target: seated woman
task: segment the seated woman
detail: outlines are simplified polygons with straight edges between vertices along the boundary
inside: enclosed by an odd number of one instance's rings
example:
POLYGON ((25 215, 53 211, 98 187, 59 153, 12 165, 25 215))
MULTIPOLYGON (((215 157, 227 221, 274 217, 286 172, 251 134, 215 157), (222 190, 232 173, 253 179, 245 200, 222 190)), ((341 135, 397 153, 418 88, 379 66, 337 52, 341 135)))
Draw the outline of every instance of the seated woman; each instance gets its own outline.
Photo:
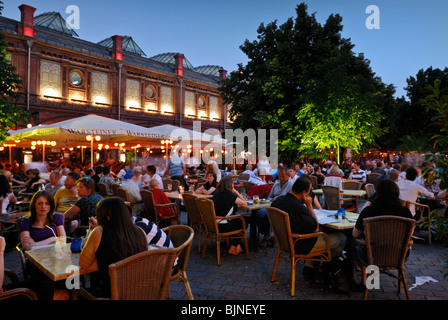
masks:
POLYGON ((96 214, 96 207, 98 203, 103 197, 95 192, 95 184, 94 180, 85 178, 80 178, 76 183, 78 196, 81 197, 70 209, 65 212, 65 217, 66 223, 67 233, 72 233, 80 225, 84 226, 88 226, 90 217, 94 217, 96 214))
MULTIPOLYGON (((167 204, 171 203, 170 199, 167 197, 164 191, 160 189, 160 186, 158 180, 154 179, 152 179, 149 185, 151 190, 153 194, 155 204, 167 204)), ((157 209, 157 213, 160 218, 163 218, 168 216, 172 216, 174 213, 173 209, 169 207, 158 207, 157 209)), ((177 218, 173 218, 170 222, 172 224, 176 224, 177 218)))
MULTIPOLYGON (((224 176, 218 184, 216 192, 211 200, 214 202, 216 216, 229 216, 237 213, 238 206, 247 206, 246 200, 244 199, 234 187, 232 176, 224 176)), ((242 227, 242 222, 238 219, 231 220, 225 220, 219 223, 218 223, 219 232, 227 232, 243 228, 242 227)), ((242 252, 241 243, 240 245, 241 239, 232 239, 229 251, 230 254, 237 255, 242 252)))
POLYGON ((341 190, 342 188, 342 176, 341 176, 339 167, 337 165, 333 165, 330 169, 329 172, 324 181, 324 185, 327 185, 339 187, 341 190))
POLYGON ((40 178, 39 175, 39 170, 37 169, 29 169, 25 172, 28 179, 26 182, 21 183, 21 184, 25 189, 20 192, 30 193, 34 193, 38 191, 41 185, 45 183, 46 181, 40 178))
POLYGON ((103 198, 98 204, 97 211, 98 226, 91 233, 81 253, 79 261, 79 265, 81 269, 90 269, 98 267, 98 281, 97 294, 102 297, 111 297, 110 279, 108 271, 109 265, 141 252, 148 250, 148 245, 144 232, 134 224, 127 207, 123 200, 117 197, 103 198))
POLYGON ((33 197, 30 203, 30 212, 28 217, 21 219, 19 224, 20 234, 20 240, 24 249, 28 250, 35 246, 39 246, 53 244, 56 242, 55 236, 66 236, 65 230, 63 224, 63 220, 62 216, 58 214, 54 214, 54 210, 55 206, 52 194, 47 191, 38 191, 33 197))
MULTIPOLYGON (((409 209, 402 205, 402 201, 399 199, 400 193, 398 185, 390 179, 385 178, 380 180, 377 186, 377 192, 370 205, 362 210, 358 218, 354 229, 353 230, 352 234, 355 239, 364 237, 364 227, 363 222, 365 218, 375 217, 379 216, 388 215, 398 216, 412 219, 413 217, 409 209)), ((358 255, 362 262, 367 262, 366 248, 362 246, 363 247, 358 247, 358 255)))
POLYGON ((215 193, 217 184, 216 178, 216 174, 212 171, 209 171, 206 175, 206 183, 200 187, 195 191, 196 194, 200 194, 211 195, 215 193))
POLYGON ((10 204, 14 204, 17 202, 17 198, 11 190, 10 184, 9 183, 5 175, 0 175, 0 200, 2 200, 2 206, 0 209, 0 213, 7 213, 8 211, 8 207, 10 204))

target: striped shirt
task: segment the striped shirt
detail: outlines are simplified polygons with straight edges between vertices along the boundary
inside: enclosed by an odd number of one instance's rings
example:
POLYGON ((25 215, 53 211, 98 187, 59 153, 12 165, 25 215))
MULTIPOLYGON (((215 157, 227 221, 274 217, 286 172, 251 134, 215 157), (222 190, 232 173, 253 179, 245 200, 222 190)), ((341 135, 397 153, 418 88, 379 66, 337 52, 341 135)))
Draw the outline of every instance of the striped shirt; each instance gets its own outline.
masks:
POLYGON ((148 245, 155 245, 164 247, 169 248, 174 248, 173 244, 164 231, 160 229, 157 225, 145 218, 133 216, 134 224, 141 228, 145 232, 148 243, 148 245))

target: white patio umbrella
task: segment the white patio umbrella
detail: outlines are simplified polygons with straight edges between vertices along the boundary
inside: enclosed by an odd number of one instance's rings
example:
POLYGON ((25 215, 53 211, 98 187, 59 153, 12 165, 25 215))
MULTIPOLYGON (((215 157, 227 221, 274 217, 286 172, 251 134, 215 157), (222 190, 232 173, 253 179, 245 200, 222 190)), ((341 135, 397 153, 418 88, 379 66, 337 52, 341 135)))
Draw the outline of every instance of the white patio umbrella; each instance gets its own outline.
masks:
MULTIPOLYGON (((118 142, 125 142, 140 143, 148 142, 159 143, 160 139, 166 138, 165 134, 161 134, 154 130, 149 131, 148 128, 109 118, 96 115, 87 115, 80 117, 71 119, 51 124, 22 129, 14 131, 10 131, 10 136, 7 137, 7 142, 12 140, 29 141, 37 140, 48 141, 55 141, 60 145, 66 146, 79 144, 81 142, 87 143, 86 137, 89 136, 93 137, 100 136, 102 141, 111 143, 118 142)), ((91 159, 93 164, 93 140, 90 140, 91 146, 91 159)))

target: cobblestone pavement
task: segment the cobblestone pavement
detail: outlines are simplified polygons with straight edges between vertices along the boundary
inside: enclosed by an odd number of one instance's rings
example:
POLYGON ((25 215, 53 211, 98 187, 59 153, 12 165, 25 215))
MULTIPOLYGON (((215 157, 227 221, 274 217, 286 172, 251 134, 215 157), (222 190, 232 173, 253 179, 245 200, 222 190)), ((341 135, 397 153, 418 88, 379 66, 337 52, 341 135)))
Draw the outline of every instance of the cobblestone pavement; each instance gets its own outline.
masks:
MULTIPOLYGON (((290 301, 299 300, 363 300, 363 292, 352 292, 347 295, 338 294, 324 285, 320 285, 306 281, 301 276, 303 264, 299 263, 296 272, 296 297, 290 297, 290 264, 285 261, 281 261, 278 268, 277 277, 278 283, 270 284, 270 278, 275 258, 276 248, 267 248, 256 252, 251 250, 249 260, 243 254, 235 256, 226 253, 224 241, 222 245, 221 267, 216 265, 216 248, 213 244, 208 245, 205 258, 202 258, 198 251, 198 244, 197 235, 195 237, 188 264, 187 273, 192 292, 196 300, 286 300, 290 301)), ((431 245, 424 242, 414 244, 412 251, 406 262, 405 273, 409 287, 413 286, 417 277, 427 276, 435 280, 413 288, 410 292, 411 300, 448 300, 448 279, 444 279, 444 273, 448 273, 448 269, 444 268, 444 257, 448 254, 440 244, 434 241, 431 245)), ((369 296, 369 300, 406 300, 405 295, 403 291, 397 296, 397 280, 386 275, 381 275, 380 280, 381 286, 380 290, 372 290, 369 296)), ((20 276, 20 264, 18 256, 14 249, 5 253, 5 267, 14 270, 19 270, 20 276)), ((182 283, 171 283, 171 300, 187 300, 185 289, 182 283)), ((186 213, 182 212, 182 220, 186 223, 186 213)))

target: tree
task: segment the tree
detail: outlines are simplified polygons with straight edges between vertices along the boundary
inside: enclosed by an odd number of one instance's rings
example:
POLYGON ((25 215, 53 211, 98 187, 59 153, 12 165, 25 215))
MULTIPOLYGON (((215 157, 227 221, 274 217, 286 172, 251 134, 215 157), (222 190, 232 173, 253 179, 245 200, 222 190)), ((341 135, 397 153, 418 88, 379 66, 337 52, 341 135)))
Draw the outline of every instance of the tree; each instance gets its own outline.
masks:
POLYGON ((390 88, 385 86, 380 79, 375 77, 367 61, 362 54, 355 55, 352 50, 354 46, 349 40, 341 37, 342 19, 339 15, 330 15, 323 26, 317 21, 314 14, 308 14, 306 4, 302 3, 296 7, 296 19, 290 18, 283 24, 278 26, 276 21, 259 27, 257 40, 250 43, 247 39, 240 48, 249 58, 246 66, 238 65, 238 70, 231 73, 220 88, 224 100, 231 105, 230 114, 234 128, 279 128, 279 155, 285 159, 296 160, 305 154, 318 156, 320 148, 358 147, 361 143, 372 142, 372 137, 380 134, 384 131, 377 128, 381 117, 379 111, 386 96, 390 95, 390 88), (368 113, 368 125, 362 124, 361 111, 368 113), (354 108, 357 118, 345 108, 354 108), (343 140, 341 134, 346 136, 343 140))
MULTIPOLYGON (((7 133, 10 129, 22 121, 26 122, 29 118, 28 113, 21 108, 11 104, 11 101, 18 98, 17 92, 20 88, 22 82, 18 75, 15 73, 16 69, 12 65, 10 60, 6 53, 7 46, 4 40, 4 34, 0 31, 0 111, 0 144, 3 144, 8 134, 7 133)), ((0 1, 0 15, 3 8, 3 2, 0 1)))

